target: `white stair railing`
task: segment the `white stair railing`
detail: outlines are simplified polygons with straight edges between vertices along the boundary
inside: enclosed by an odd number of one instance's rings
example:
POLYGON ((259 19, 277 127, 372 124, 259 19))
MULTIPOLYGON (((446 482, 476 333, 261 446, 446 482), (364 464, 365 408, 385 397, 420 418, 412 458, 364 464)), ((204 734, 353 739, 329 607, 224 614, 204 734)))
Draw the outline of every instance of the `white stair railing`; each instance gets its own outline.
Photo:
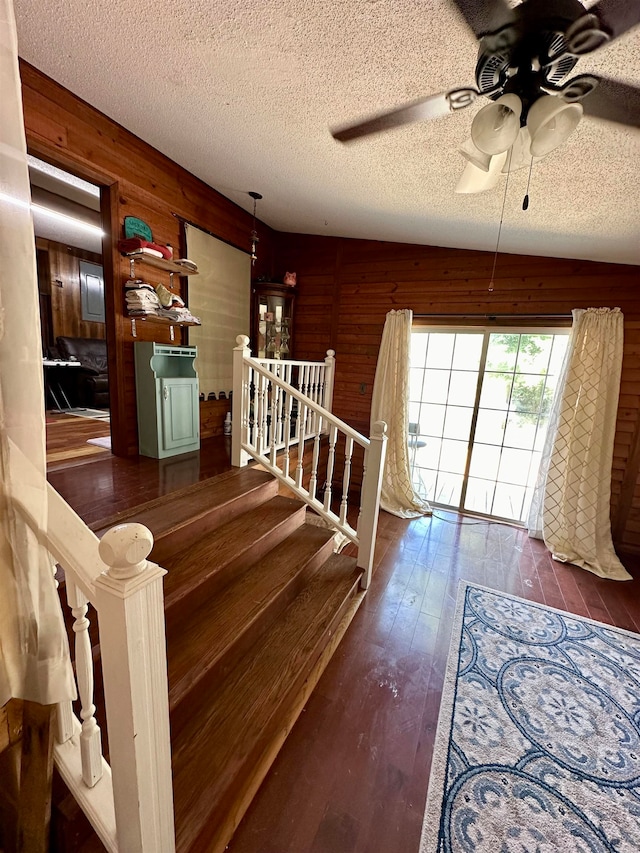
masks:
POLYGON ((371 580, 386 443, 386 424, 381 421, 374 424, 372 437, 367 438, 333 415, 328 406, 332 403, 335 353, 330 349, 324 363, 253 359, 248 346, 249 338, 241 334, 234 350, 232 432, 232 465, 245 466, 251 457, 258 461, 316 512, 358 547, 357 565, 364 570, 361 585, 366 590, 371 580), (363 474, 357 523, 355 527, 348 521, 353 457, 357 447, 363 452, 363 474), (304 484, 305 444, 312 441, 310 478, 308 488, 304 484), (321 474, 319 469, 323 444, 326 451, 326 466, 321 474), (297 446, 297 461, 292 471, 292 448, 297 446))
POLYGON ((294 360, 285 360, 256 358, 255 361, 296 389, 302 394, 327 410, 332 412, 333 392, 335 369, 335 350, 329 349, 323 362, 317 362, 294 360))
MULTIPOLYGON (((70 701, 58 706, 54 760, 63 780, 87 816, 106 849, 131 853, 174 853, 175 845, 164 608, 162 582, 165 570, 147 559, 153 545, 152 533, 141 524, 122 524, 110 529, 100 541, 56 491, 47 483, 48 529, 42 530, 23 505, 13 507, 64 571, 67 598, 74 620, 76 677, 81 719, 74 714, 70 701), (106 761, 102 751, 100 729, 96 721, 93 660, 90 627, 95 609, 98 619, 110 762, 106 761)), ((10 441, 11 467, 27 482, 34 482, 37 475, 28 458, 10 441)))

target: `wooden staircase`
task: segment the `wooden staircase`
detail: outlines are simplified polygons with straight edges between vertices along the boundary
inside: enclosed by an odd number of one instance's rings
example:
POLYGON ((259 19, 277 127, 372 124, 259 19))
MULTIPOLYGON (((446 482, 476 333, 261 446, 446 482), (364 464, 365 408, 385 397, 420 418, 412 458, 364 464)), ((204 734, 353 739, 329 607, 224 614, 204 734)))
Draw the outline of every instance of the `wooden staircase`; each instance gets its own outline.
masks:
POLYGON ((278 483, 269 474, 251 467, 233 470, 94 525, 98 535, 116 523, 139 521, 154 533, 155 544, 150 558, 168 570, 165 580, 169 687, 177 851, 223 851, 363 598, 355 558, 334 554, 332 531, 305 522, 306 508, 301 502, 278 494, 278 483))

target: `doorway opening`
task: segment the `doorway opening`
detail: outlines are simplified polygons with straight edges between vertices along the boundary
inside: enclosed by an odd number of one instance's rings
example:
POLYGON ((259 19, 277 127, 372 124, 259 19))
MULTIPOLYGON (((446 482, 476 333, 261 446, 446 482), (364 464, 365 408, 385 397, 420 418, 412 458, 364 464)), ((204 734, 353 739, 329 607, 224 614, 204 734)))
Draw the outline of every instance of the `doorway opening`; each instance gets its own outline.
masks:
POLYGON ((409 417, 409 447, 413 485, 419 494, 433 504, 457 510, 521 523, 526 520, 535 484, 552 403, 568 340, 569 328, 450 328, 421 326, 412 330, 409 417))
POLYGON ((109 383, 106 338, 100 187, 30 155, 28 160, 36 251, 44 378, 48 468, 110 453, 109 383))

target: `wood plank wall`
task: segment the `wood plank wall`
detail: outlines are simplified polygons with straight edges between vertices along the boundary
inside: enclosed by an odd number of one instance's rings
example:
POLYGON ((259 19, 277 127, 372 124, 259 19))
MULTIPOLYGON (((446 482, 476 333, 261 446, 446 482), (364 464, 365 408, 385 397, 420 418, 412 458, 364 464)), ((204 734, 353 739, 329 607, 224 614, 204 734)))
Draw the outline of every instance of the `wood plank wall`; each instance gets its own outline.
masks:
POLYGON ((297 274, 295 358, 322 359, 328 345, 337 351, 334 412, 357 429, 368 435, 372 388, 379 346, 386 314, 391 309, 411 308, 415 315, 567 314, 575 307, 620 307, 625 315, 625 347, 612 476, 612 527, 618 549, 640 554, 640 267, 551 258, 502 254, 498 258, 493 291, 488 291, 494 253, 444 248, 287 234, 277 236, 277 259, 297 274))
MULTIPOLYGON (((385 316, 389 309, 410 307, 417 314, 568 314, 573 307, 620 306, 625 315, 625 353, 613 468, 612 526, 618 548, 640 554, 640 271, 639 267, 503 254, 499 256, 493 293, 488 290, 493 253, 291 234, 277 234, 259 222, 259 260, 253 275, 272 275, 276 268, 298 272, 294 357, 321 360, 330 346, 338 352, 334 411, 355 427, 367 433, 375 365, 385 316)), ((24 111, 29 151, 104 187, 103 216, 108 345, 111 371, 113 448, 120 456, 137 452, 132 334, 124 313, 122 285, 129 273, 129 263, 115 249, 125 214, 137 215, 149 223, 157 240, 180 248, 181 229, 177 214, 240 248, 246 248, 251 226, 251 215, 28 64, 21 62, 24 111)), ((139 324, 139 338, 169 342, 168 330, 139 324)), ((221 408, 206 414, 208 434, 219 431, 221 408)))
MULTIPOLYGON (((112 446, 117 455, 137 454, 137 437, 132 334, 130 321, 125 317, 123 284, 129 276, 129 262, 117 252, 116 245, 125 215, 137 215, 150 225, 155 239, 182 250, 180 216, 241 249, 249 249, 252 216, 106 116, 22 60, 20 67, 23 90, 23 104, 28 148, 31 153, 104 187, 102 202, 102 219, 105 232, 103 262, 105 271, 106 333, 108 347, 111 397, 112 446)), ((271 229, 258 221, 259 259, 254 269, 254 275, 271 275, 273 270, 273 242, 271 229)), ((139 322, 137 339, 170 342, 168 327, 139 322)), ((169 284, 169 275, 149 268, 145 271, 152 281, 169 284)))
POLYGON ((80 280, 80 262, 84 260, 101 265, 102 261, 101 255, 42 238, 36 238, 36 248, 40 251, 45 252, 48 258, 47 282, 39 282, 40 292, 49 295, 52 325, 53 345, 57 336, 97 338, 105 338, 105 323, 87 322, 82 319, 80 280))

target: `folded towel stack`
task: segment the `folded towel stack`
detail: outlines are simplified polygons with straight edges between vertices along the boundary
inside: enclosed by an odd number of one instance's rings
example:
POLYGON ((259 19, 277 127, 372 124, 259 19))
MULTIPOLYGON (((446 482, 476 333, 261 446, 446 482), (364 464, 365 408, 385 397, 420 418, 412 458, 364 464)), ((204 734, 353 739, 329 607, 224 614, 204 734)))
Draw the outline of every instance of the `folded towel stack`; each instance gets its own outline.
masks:
POLYGON ((201 325, 200 320, 196 317, 185 307, 182 299, 174 294, 168 308, 163 307, 157 294, 151 286, 142 284, 137 287, 126 287, 125 297, 128 315, 134 317, 158 317, 170 322, 180 324, 201 325))
POLYGON ((126 304, 129 314, 139 316, 156 314, 160 308, 160 304, 157 296, 154 290, 141 287, 133 289, 127 289, 126 294, 126 304))
POLYGON ((161 305, 163 308, 184 307, 185 303, 179 295, 172 292, 160 283, 156 286, 155 290, 161 305))
POLYGON ((160 316, 168 318, 177 323, 181 323, 195 325, 200 325, 201 321, 190 312, 188 308, 174 307, 175 308, 162 309, 158 312, 160 316))
POLYGON ((133 252, 139 252, 168 260, 172 259, 172 250, 161 244, 154 243, 137 237, 131 237, 131 238, 120 240, 118 246, 119 251, 127 254, 133 252))
POLYGON ((198 268, 196 263, 186 258, 180 258, 174 262, 179 265, 192 272, 197 272, 198 268))

